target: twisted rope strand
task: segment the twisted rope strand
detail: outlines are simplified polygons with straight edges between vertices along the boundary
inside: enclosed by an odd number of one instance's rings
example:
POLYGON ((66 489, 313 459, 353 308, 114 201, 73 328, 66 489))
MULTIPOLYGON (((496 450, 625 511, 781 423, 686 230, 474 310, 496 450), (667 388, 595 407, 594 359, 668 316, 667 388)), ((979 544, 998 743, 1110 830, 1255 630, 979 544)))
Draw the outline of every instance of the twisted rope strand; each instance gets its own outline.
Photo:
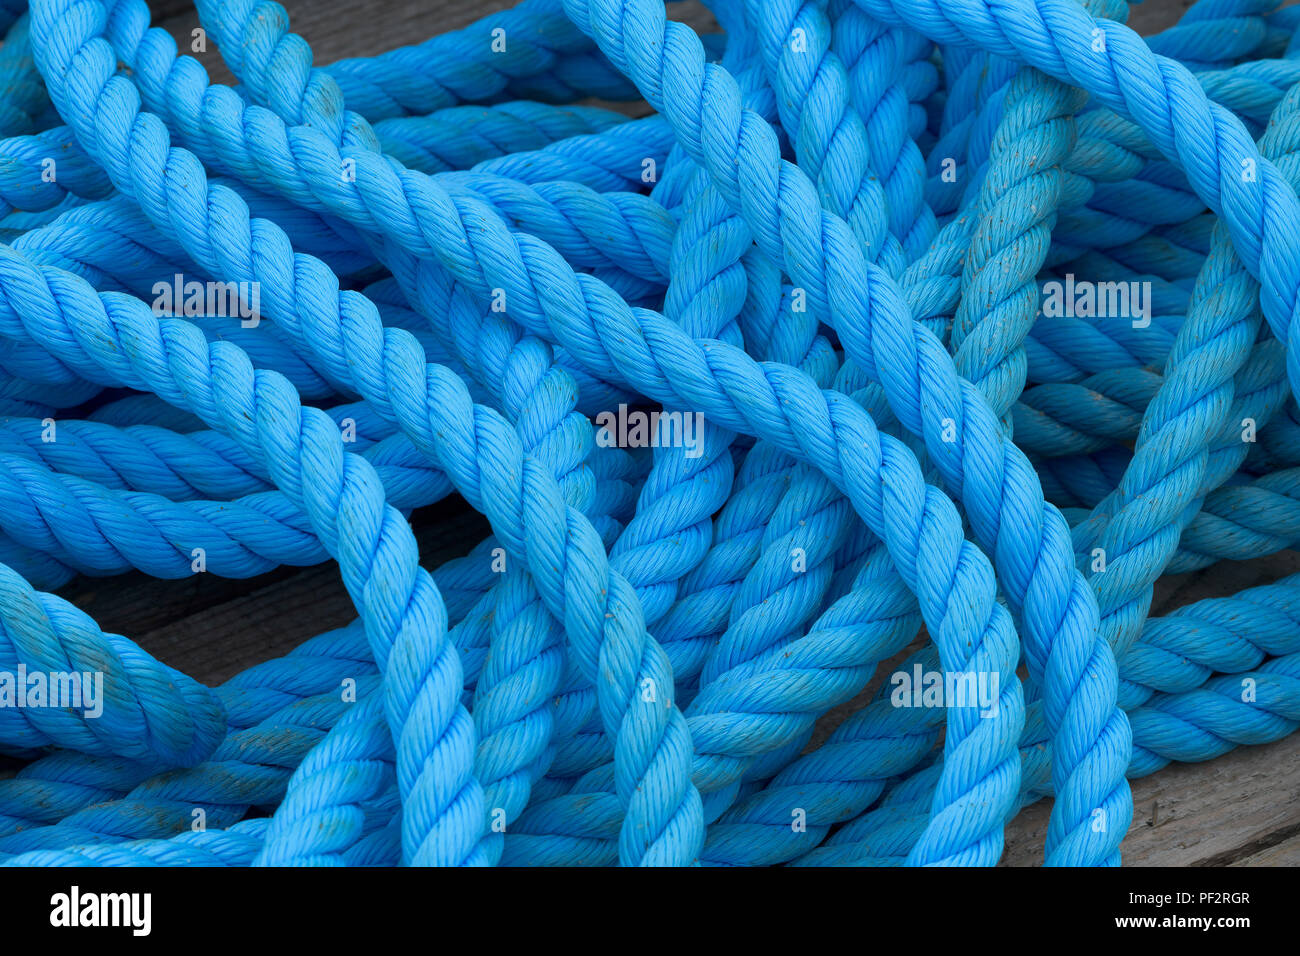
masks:
POLYGON ((1203 0, 1147 42, 1122 27, 1126 3, 1023 0, 719 0, 710 7, 722 32, 699 37, 656 0, 532 0, 426 42, 322 68, 273 0, 200 0, 200 23, 241 85, 218 86, 136 0, 0 2, 0 706, 14 675, 104 674, 103 715, 41 701, 0 707, 0 748, 23 769, 0 785, 0 862, 22 865, 993 865, 1018 810, 1054 796, 1042 858, 1049 864, 1114 864, 1133 809, 1126 779, 1286 735, 1300 726, 1295 577, 1149 617, 1161 576, 1275 553, 1300 541, 1296 233, 1297 14, 1271 0, 1203 0), (43 590, 132 568, 175 580, 203 571, 234 577, 335 559, 360 618, 209 691, 43 590), (491 533, 426 571, 408 524, 454 491, 485 517, 491 533), (816 723, 850 701, 855 712, 823 740, 816 723))

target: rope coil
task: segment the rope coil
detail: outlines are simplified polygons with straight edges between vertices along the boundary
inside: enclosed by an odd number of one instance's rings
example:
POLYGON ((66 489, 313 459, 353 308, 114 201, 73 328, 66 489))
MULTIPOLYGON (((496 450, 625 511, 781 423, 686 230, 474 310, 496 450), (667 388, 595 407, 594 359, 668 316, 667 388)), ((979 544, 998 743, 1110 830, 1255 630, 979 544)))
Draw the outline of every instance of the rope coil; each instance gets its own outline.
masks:
POLYGON ((1125 26, 1126 3, 959 0, 716 0, 717 32, 700 36, 656 0, 532 0, 418 45, 322 67, 274 1, 199 0, 200 23, 240 85, 216 85, 137 0, 32 0, 0 18, 0 750, 23 765, 0 785, 0 861, 10 865, 995 865, 1008 821, 1033 801, 1054 798, 1042 859, 1049 865, 1116 865, 1134 809, 1127 779, 1283 737, 1300 726, 1300 575, 1152 616, 1161 577, 1276 553, 1300 543, 1299 335, 1300 60, 1291 57, 1296 14, 1268 0, 1199 0, 1173 28, 1143 40, 1125 26), (209 689, 52 595, 79 574, 244 577, 334 559, 358 619, 209 689), (424 567, 409 516, 455 493, 486 518, 492 533, 460 559, 424 567), (102 678, 102 709, 4 705, 7 673, 102 678), (853 712, 826 736, 818 721, 851 703, 853 712))

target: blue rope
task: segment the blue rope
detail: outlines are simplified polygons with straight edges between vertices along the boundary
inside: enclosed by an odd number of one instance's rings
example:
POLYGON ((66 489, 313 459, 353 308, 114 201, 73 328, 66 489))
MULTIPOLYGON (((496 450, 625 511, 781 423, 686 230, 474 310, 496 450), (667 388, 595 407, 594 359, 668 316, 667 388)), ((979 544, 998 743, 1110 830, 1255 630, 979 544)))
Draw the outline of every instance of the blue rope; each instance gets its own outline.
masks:
POLYGON ((653 0, 534 0, 412 47, 323 67, 270 0, 201 0, 200 19, 240 86, 215 85, 136 0, 31 0, 0 20, 0 749, 25 765, 0 787, 0 861, 8 865, 994 865, 1015 814, 1046 795, 1055 798, 1042 856, 1049 865, 1116 865, 1133 810, 1127 779, 1283 737, 1300 726, 1300 576, 1150 616, 1159 578, 1300 546, 1300 337, 1290 335, 1300 283, 1300 59, 1291 57, 1297 14, 1269 0, 1199 0, 1175 26, 1144 41, 1120 25, 1126 4, 964 0, 717 0, 719 32, 700 38, 653 0), (244 577, 334 559, 359 619, 208 689, 51 594, 85 574, 244 577), (485 516, 492 533, 426 571, 408 519, 454 492, 485 516), (101 709, 5 699, 6 675, 102 679, 101 709), (1051 300, 1061 288, 1125 296, 1125 312, 1051 300), (857 699, 867 700, 814 748, 818 720, 857 699), (902 690, 913 674, 937 677, 937 700, 902 690), (631 115, 577 102, 638 103, 631 115))

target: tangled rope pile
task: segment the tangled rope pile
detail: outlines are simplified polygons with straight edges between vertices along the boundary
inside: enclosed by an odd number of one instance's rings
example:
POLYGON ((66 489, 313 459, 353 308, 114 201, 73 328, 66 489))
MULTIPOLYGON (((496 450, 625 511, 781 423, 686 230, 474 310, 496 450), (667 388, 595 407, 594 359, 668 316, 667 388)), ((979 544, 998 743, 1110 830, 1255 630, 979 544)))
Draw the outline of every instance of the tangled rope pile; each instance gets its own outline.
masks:
POLYGON ((1174 27, 1144 41, 1124 26, 1124 0, 717 0, 718 33, 700 37, 653 0, 534 0, 419 45, 319 68, 275 2, 200 0, 196 52, 211 38, 240 86, 216 85, 135 0, 13 0, 3 4, 0 200, 0 672, 103 676, 98 708, 0 706, 0 744, 26 764, 0 785, 0 854, 7 865, 843 865, 995 864, 1009 819, 1044 796, 1054 797, 1043 858, 1052 865, 1116 865, 1133 810, 1127 778, 1283 737, 1300 726, 1300 576, 1150 616, 1159 577, 1273 553, 1300 542, 1300 198, 1300 9, 1269 0, 1199 0, 1174 27), (359 619, 210 690, 50 593, 79 573, 244 576, 336 559, 359 619), (413 510, 456 493, 489 520, 493 534, 464 557, 424 569, 408 519, 413 510), (859 707, 813 748, 818 718, 860 696, 859 707))

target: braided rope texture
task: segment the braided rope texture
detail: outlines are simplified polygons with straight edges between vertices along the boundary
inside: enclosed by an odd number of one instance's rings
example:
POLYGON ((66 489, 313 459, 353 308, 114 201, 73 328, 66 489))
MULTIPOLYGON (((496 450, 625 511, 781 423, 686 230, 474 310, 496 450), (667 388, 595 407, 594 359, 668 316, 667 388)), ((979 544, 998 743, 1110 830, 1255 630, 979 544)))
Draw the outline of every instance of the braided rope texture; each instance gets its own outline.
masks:
POLYGON ((0 782, 0 863, 13 866, 996 865, 1009 821, 1034 801, 1053 799, 1040 857, 1046 865, 1119 866, 1133 813, 1129 779, 1284 737, 1300 727, 1300 575, 1152 614, 1164 578, 1300 546, 1300 61, 1294 17, 1267 0, 1199 0, 1171 29, 1144 39, 1126 27, 1125 0, 714 0, 714 31, 698 34, 660 0, 532 0, 418 44, 323 66, 273 0, 198 0, 201 28, 178 45, 140 0, 32 0, 5 4, 0 58, 0 751, 20 769, 0 782), (100 625, 69 600, 85 577, 234 578, 335 561, 356 619, 210 688, 100 625), (415 538, 427 506, 456 495, 486 519, 490 534, 434 568, 415 538), (238 85, 213 83, 205 68, 219 55, 238 85))

